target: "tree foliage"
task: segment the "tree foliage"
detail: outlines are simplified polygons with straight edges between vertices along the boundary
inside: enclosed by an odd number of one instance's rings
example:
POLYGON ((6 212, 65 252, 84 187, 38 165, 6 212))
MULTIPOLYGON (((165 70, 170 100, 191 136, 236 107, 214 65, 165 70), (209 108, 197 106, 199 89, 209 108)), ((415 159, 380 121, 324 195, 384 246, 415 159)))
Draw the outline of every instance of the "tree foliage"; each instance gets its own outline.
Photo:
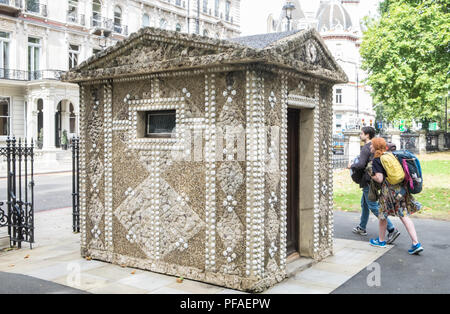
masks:
POLYGON ((368 21, 368 29, 364 34, 361 46, 361 55, 363 59, 363 68, 369 72, 367 83, 372 87, 375 104, 380 104, 383 109, 383 114, 387 120, 403 119, 412 120, 435 119, 443 115, 443 108, 442 103, 449 90, 450 56, 450 29, 449 25, 450 17, 447 1, 429 0, 384 0, 380 6, 381 19, 368 21))

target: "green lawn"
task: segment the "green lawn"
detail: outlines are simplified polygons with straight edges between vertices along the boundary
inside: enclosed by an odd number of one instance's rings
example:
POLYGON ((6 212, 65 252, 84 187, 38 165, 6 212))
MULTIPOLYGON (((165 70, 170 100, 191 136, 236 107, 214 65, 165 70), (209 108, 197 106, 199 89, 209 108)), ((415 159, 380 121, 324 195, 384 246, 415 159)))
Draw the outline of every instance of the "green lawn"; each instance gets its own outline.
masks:
MULTIPOLYGON (((421 163, 424 181, 424 186, 423 190, 420 194, 416 194, 415 198, 424 205, 424 209, 419 213, 412 216, 422 218, 428 218, 446 220, 450 220, 450 152, 445 152, 418 156, 421 163)), ((349 170, 336 170, 334 173, 334 201, 335 209, 345 211, 360 211, 361 188, 352 181, 349 174, 349 170)))

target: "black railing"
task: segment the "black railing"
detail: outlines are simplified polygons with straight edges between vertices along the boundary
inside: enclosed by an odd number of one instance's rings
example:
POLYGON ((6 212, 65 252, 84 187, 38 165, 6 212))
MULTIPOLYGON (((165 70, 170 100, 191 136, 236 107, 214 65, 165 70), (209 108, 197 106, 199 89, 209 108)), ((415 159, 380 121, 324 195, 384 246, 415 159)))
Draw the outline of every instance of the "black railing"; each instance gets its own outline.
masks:
POLYGON ((72 212, 72 216, 73 232, 78 233, 80 232, 80 218, 79 195, 79 187, 80 183, 79 178, 79 138, 73 137, 71 141, 72 155, 72 207, 73 211, 72 212))
POLYGON ((15 7, 15 8, 19 9, 23 8, 21 0, 0 0, 0 4, 6 5, 11 7, 15 7))
POLYGON ((400 135, 400 149, 410 150, 409 151, 415 154, 419 154, 418 140, 419 142, 419 135, 417 134, 412 134, 404 133, 400 135))
POLYGON ((12 69, 8 69, 0 68, 0 79, 15 80, 23 81, 46 80, 60 80, 62 75, 66 71, 58 70, 49 70, 29 71, 25 71, 12 69))
POLYGON ((437 133, 427 133, 426 136, 426 151, 430 152, 431 151, 438 151, 439 149, 439 134, 437 133))
POLYGON ((100 17, 91 17, 91 27, 109 31, 126 36, 128 36, 128 26, 116 23, 111 19, 104 18, 100 17))
POLYGON ((37 1, 33 1, 27 0, 25 3, 25 11, 29 13, 40 15, 46 17, 48 14, 47 9, 47 5, 43 4, 41 4, 37 1))
POLYGON ((10 246, 21 248, 22 242, 28 242, 31 249, 34 242, 34 179, 33 175, 34 153, 34 147, 33 142, 28 144, 26 140, 23 142, 19 139, 18 143, 15 138, 8 138, 6 142, 6 147, 0 147, 0 155, 6 157, 7 161, 7 209, 3 209, 4 202, 0 202, 0 227, 7 227, 10 240, 10 246))
POLYGON ((333 139, 333 145, 332 149, 333 153, 333 168, 336 169, 342 169, 347 167, 349 162, 348 149, 348 143, 345 138, 345 137, 334 136, 333 139))

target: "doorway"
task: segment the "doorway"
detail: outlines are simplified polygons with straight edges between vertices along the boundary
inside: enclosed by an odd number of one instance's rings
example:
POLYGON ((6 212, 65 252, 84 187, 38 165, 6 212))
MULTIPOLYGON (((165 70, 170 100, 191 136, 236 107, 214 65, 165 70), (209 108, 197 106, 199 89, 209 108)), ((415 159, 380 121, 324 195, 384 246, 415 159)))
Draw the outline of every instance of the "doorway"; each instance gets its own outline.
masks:
POLYGON ((287 206, 287 257, 297 252, 300 252, 299 241, 299 192, 300 172, 299 164, 300 158, 299 143, 300 139, 299 135, 300 125, 300 110, 288 108, 288 127, 287 172, 287 206))
POLYGON ((57 110, 55 114, 55 147, 60 149, 61 145, 62 119, 61 120, 62 102, 59 102, 58 107, 57 105, 57 110))

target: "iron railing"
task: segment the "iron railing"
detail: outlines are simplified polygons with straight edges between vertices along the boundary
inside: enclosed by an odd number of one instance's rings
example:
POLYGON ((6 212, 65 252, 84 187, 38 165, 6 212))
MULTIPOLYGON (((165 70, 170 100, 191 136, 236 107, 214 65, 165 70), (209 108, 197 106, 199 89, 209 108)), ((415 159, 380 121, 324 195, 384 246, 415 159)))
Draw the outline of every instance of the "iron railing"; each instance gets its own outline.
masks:
POLYGON ((0 0, 0 4, 5 5, 12 7, 14 7, 18 9, 22 9, 23 8, 22 1, 20 0, 0 0))
POLYGON ((23 81, 46 80, 60 80, 65 71, 59 70, 50 70, 28 71, 9 69, 0 68, 0 79, 15 80, 23 81))
POLYGON ((109 31, 126 36, 128 36, 128 26, 114 23, 115 22, 111 19, 99 17, 91 17, 91 27, 109 31))
POLYGON ((80 232, 80 218, 79 195, 79 188, 80 184, 79 177, 79 138, 73 137, 71 141, 72 155, 72 212, 72 216, 73 232, 78 233, 80 232))
POLYGON ((34 153, 34 147, 33 142, 29 143, 25 140, 23 143, 21 139, 17 142, 15 138, 8 137, 6 143, 6 147, 0 147, 0 155, 6 157, 7 163, 7 209, 3 209, 4 202, 0 202, 0 227, 4 227, 8 229, 8 233, 10 240, 10 246, 21 248, 22 242, 28 242, 31 249, 34 242, 34 179, 33 175, 34 153))
POLYGON ((85 15, 83 14, 78 14, 75 12, 68 11, 67 14, 67 22, 70 23, 79 24, 83 26, 85 26, 85 15))
POLYGON ((431 151, 439 151, 439 134, 437 133, 427 133, 426 136, 426 151, 430 152, 431 151))
POLYGON ((333 153, 333 168, 336 169, 340 169, 345 168, 347 167, 349 162, 348 149, 348 143, 344 137, 337 136, 333 136, 333 145, 332 149, 333 153))
POLYGON ((400 149, 410 150, 409 151, 415 154, 419 154, 419 147, 418 143, 419 139, 419 135, 418 134, 406 133, 402 133, 400 136, 400 149))

